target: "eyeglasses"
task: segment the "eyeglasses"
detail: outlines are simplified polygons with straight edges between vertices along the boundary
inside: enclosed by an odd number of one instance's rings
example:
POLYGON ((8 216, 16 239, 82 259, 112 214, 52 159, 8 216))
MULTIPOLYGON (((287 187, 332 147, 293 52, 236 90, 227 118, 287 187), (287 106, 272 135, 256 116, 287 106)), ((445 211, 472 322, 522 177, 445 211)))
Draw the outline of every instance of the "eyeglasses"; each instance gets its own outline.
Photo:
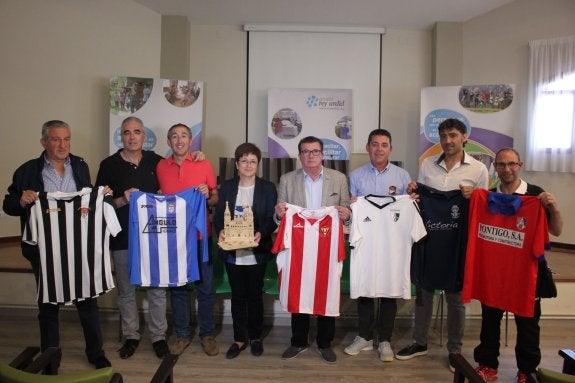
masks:
POLYGON ((496 169, 504 169, 507 167, 509 167, 511 169, 516 169, 521 166, 522 163, 518 162, 507 162, 509 163, 501 162, 495 162, 494 165, 496 169))
POLYGON ((245 166, 256 166, 258 165, 258 161, 254 160, 247 160, 243 159, 245 160, 239 160, 240 165, 245 166))
POLYGON ((300 154, 307 156, 311 155, 316 156, 320 155, 323 152, 319 149, 315 149, 311 150, 303 149, 305 150, 301 150, 300 154))

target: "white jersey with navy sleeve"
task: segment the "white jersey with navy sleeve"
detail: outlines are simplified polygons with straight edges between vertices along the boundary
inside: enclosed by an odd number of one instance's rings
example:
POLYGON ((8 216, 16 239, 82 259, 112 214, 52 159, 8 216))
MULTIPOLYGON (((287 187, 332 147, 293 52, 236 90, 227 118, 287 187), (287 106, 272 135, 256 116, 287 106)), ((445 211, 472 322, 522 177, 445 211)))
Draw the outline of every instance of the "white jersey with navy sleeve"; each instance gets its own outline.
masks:
POLYGON ((129 240, 128 252, 129 256, 129 271, 130 281, 135 285, 159 287, 181 286, 201 279, 199 262, 208 262, 207 239, 206 198, 194 187, 175 194, 165 195, 141 192, 133 192, 130 197, 129 240), (198 243, 198 236, 203 240, 198 243))
POLYGON ((24 242, 38 246, 40 257, 40 275, 38 285, 38 300, 43 303, 70 304, 77 301, 98 296, 109 291, 114 287, 109 250, 109 235, 115 236, 121 229, 109 196, 104 196, 103 187, 97 189, 85 188, 78 192, 43 192, 38 194, 38 198, 32 207, 22 238, 24 242))

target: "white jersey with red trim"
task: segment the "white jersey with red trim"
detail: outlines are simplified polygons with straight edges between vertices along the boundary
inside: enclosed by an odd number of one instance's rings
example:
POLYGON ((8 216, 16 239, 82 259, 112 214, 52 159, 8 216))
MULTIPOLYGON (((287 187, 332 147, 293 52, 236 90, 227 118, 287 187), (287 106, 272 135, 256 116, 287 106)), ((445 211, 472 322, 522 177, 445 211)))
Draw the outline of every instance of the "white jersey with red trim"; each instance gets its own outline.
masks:
POLYGON ((338 217, 338 210, 334 207, 324 207, 317 209, 306 209, 287 203, 287 209, 280 226, 272 251, 278 254, 277 258, 279 291, 280 304, 286 312, 330 316, 339 316, 340 298, 340 281, 342 269, 342 263, 345 258, 345 252, 342 223, 338 217))
POLYGON ((413 200, 407 195, 399 196, 372 196, 360 197, 351 205, 352 213, 352 223, 350 237, 351 252, 350 267, 350 297, 354 299, 361 297, 377 298, 382 297, 411 299, 411 291, 410 266, 412 244, 423 238, 427 233, 420 214, 413 200))

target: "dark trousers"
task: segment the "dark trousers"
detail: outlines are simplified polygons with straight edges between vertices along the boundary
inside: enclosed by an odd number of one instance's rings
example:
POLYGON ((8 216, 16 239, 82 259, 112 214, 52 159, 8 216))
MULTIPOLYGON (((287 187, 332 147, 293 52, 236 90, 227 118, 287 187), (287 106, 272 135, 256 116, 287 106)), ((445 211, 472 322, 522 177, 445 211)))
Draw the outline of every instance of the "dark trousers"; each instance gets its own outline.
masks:
MULTIPOLYGON (((539 347, 540 335, 539 321, 541 313, 540 299, 535 301, 534 318, 525 317, 514 315, 517 329, 517 335, 515 351, 518 370, 528 374, 536 371, 541 359, 541 352, 539 347)), ((500 334, 501 320, 505 311, 499 309, 487 306, 482 304, 482 321, 480 337, 480 343, 474 350, 474 358, 477 363, 497 369, 499 364, 498 360, 500 344, 500 334)))
POLYGON ((373 339, 373 331, 376 330, 378 342, 386 341, 389 342, 393 332, 395 319, 397 311, 397 302, 395 298, 375 298, 359 297, 357 301, 358 315, 358 328, 359 336, 369 341, 373 339), (375 309, 376 303, 378 303, 378 309, 376 314, 375 309))
MULTIPOLYGON (((308 339, 310 323, 310 314, 292 314, 291 319, 292 335, 291 342, 291 346, 302 347, 308 346, 308 339)), ((322 316, 318 315, 317 318, 317 334, 316 341, 319 348, 329 348, 335 335, 335 317, 322 316)))
MULTIPOLYGON (((93 363, 99 357, 104 355, 103 346, 103 341, 99 319, 99 310, 96 298, 91 298, 75 303, 75 304, 83 330, 86 347, 85 352, 89 362, 93 363)), ((43 351, 49 347, 60 347, 59 342, 59 305, 39 302, 38 303, 39 312, 38 316, 40 331, 40 336, 41 350, 43 351)), ((27 257, 31 264, 33 269, 37 284, 38 284, 40 272, 40 262, 39 257, 27 257)))
POLYGON ((252 340, 260 339, 263 326, 263 280, 266 269, 266 264, 246 265, 238 265, 229 263, 225 263, 226 270, 231 288, 231 310, 233 322, 234 337, 234 341, 239 342, 245 342, 252 340))

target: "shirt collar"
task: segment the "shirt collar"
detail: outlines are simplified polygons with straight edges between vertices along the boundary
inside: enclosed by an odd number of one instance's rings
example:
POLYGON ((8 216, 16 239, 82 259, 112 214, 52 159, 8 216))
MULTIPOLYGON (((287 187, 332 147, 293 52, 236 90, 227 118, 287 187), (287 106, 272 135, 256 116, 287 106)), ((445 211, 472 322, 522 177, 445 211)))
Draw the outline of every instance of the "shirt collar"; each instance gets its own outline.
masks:
POLYGON ((515 195, 496 193, 492 192, 488 194, 487 201, 489 209, 493 214, 499 213, 508 216, 516 214, 522 203, 521 197, 515 195))
MULTIPOLYGON (((305 172, 306 171, 302 169, 304 177, 304 180, 314 181, 312 177, 305 172)), ((317 180, 323 179, 323 171, 324 169, 322 165, 322 168, 320 172, 317 180)))
MULTIPOLYGON (((188 152, 185 157, 184 160, 184 162, 193 162, 193 157, 192 159, 191 153, 188 152)), ((177 164, 174 159, 173 155, 167 158, 168 164, 172 165, 173 164, 177 164)))
MULTIPOLYGON (((46 155, 45 153, 44 155, 44 162, 45 166, 49 166, 49 167, 53 168, 52 164, 51 164, 46 155)), ((70 156, 68 156, 64 162, 65 166, 69 166, 70 164, 70 156)))
POLYGON ((391 162, 388 159, 388 162, 384 169, 381 171, 379 171, 370 161, 369 163, 369 167, 371 171, 377 174, 381 174, 386 172, 389 170, 391 162))
MULTIPOLYGON (((527 183, 523 180, 521 179, 520 185, 518 187, 514 192, 513 194, 525 195, 527 192, 527 183)), ((499 184, 496 189, 498 193, 502 193, 500 188, 500 184, 499 184)))
MULTIPOLYGON (((469 164, 471 161, 468 155, 464 150, 463 152, 463 156, 460 163, 461 165, 465 164, 469 164)), ((445 153, 443 151, 442 153, 437 160, 436 163, 439 165, 443 162, 445 157, 445 153)))

